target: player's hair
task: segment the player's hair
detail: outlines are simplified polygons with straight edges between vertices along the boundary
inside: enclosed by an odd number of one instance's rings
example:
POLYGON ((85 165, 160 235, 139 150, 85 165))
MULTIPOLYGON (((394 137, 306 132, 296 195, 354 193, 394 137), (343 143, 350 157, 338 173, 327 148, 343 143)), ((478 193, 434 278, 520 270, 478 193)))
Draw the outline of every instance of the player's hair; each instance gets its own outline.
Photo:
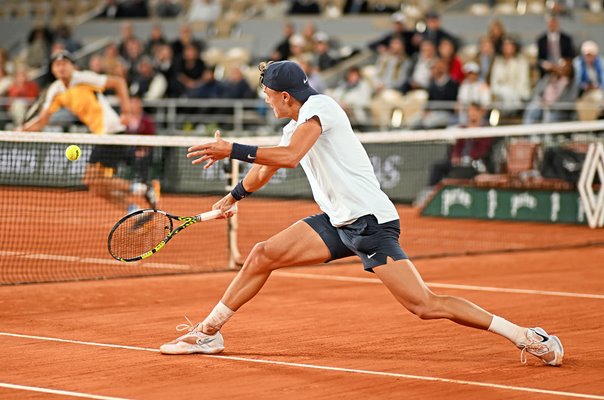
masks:
POLYGON ((273 63, 275 61, 264 61, 259 63, 258 68, 260 72, 259 85, 262 89, 264 85, 263 83, 264 79, 264 74, 269 65, 273 63))

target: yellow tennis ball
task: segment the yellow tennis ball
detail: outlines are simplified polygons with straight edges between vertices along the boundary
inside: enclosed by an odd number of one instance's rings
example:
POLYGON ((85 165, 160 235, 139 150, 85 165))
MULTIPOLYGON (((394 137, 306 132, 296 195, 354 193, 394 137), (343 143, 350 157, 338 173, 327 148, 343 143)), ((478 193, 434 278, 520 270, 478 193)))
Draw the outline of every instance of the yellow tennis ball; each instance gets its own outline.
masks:
POLYGON ((78 160, 81 154, 81 151, 79 147, 75 145, 71 145, 65 150, 65 155, 69 160, 73 161, 78 160))

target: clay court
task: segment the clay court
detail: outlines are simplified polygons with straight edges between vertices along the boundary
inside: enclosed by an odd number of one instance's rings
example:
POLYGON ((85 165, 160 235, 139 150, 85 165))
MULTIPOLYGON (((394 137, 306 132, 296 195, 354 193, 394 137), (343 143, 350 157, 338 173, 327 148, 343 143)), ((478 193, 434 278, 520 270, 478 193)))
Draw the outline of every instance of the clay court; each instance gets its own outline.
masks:
MULTIPOLYGON (((604 399, 603 341, 604 311, 603 233, 585 226, 420 218, 414 208, 400 206, 403 230, 401 241, 429 285, 435 292, 462 296, 520 325, 539 325, 562 339, 567 354, 562 368, 547 367, 530 355, 526 365, 520 364, 520 352, 502 337, 458 326, 446 321, 422 321, 400 307, 374 276, 363 271, 355 259, 326 265, 291 268, 275 272, 259 295, 240 310, 223 330, 227 349, 219 356, 164 356, 157 353, 159 345, 179 335, 173 327, 185 322, 185 315, 195 322, 213 307, 236 272, 232 271, 176 274, 188 264, 200 264, 205 250, 200 234, 211 227, 214 236, 222 237, 226 230, 223 221, 210 222, 207 228, 195 226, 172 242, 153 259, 160 267, 128 266, 109 260, 105 247, 105 236, 116 216, 94 221, 99 237, 69 236, 67 240, 99 241, 86 250, 91 258, 84 259, 72 253, 53 260, 34 254, 50 251, 41 244, 51 236, 33 220, 26 223, 30 247, 4 251, 2 260, 19 274, 41 270, 40 259, 47 259, 43 271, 77 270, 87 280, 86 271, 133 275, 152 270, 161 276, 0 286, 0 341, 3 351, 0 373, 0 399, 51 399, 69 396, 100 399, 240 398, 295 399, 389 398, 454 399, 529 399, 573 398, 604 399), (95 265, 97 259, 106 260, 105 265, 95 265), (193 247, 194 258, 184 251, 193 247)), ((257 198, 241 203, 239 219, 239 245, 244 255, 256 241, 316 210, 310 201, 269 202, 257 198), (266 218, 268 206, 279 218, 266 218)), ((165 208, 177 214, 184 212, 183 197, 166 198, 165 208)), ((18 190, 2 190, 4 203, 19 198, 26 209, 28 196, 17 197, 18 190)), ((77 212, 71 219, 57 217, 66 233, 79 222, 77 212)), ((201 211, 216 199, 209 197, 195 200, 201 211)))

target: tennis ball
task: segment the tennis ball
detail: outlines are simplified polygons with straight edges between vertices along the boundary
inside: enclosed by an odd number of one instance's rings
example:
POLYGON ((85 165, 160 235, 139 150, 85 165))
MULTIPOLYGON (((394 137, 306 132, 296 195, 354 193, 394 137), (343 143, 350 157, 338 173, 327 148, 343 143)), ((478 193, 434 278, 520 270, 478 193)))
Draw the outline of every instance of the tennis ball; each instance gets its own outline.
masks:
POLYGON ((76 161, 80 156, 81 155, 81 151, 79 147, 75 145, 71 145, 65 150, 65 155, 68 159, 72 161, 76 161))

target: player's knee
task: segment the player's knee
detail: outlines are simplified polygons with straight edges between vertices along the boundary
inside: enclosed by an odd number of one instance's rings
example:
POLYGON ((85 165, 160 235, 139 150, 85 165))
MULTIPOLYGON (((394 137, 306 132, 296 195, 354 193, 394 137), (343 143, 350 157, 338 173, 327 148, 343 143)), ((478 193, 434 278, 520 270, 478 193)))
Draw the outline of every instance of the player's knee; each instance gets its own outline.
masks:
POLYGON ((266 246, 266 242, 258 242, 253 248, 248 257, 245 264, 245 268, 252 271, 263 272, 270 271, 271 269, 270 257, 268 256, 266 246))

